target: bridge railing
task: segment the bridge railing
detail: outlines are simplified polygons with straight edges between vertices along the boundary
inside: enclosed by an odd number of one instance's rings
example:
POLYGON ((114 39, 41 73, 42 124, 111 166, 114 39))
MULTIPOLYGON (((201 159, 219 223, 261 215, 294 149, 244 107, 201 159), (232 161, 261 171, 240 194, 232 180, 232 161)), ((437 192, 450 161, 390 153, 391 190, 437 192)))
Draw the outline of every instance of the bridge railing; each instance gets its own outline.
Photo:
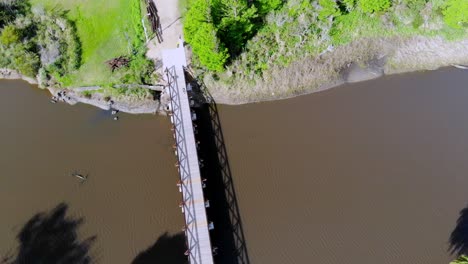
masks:
MULTIPOLYGON (((193 185, 192 187, 187 147, 185 139, 185 133, 183 123, 185 118, 190 118, 191 123, 191 116, 184 117, 181 110, 181 103, 179 91, 177 84, 177 77, 175 67, 165 69, 167 77, 169 91, 171 99, 171 119, 173 126, 173 133, 176 143, 176 155, 178 158, 178 162, 176 165, 179 171, 180 179, 180 187, 182 191, 183 201, 180 205, 183 209, 186 225, 184 230, 186 235, 188 249, 185 254, 188 255, 191 264, 200 264, 202 263, 200 246, 198 233, 197 222, 194 204, 193 185)), ((193 134, 193 131, 188 132, 193 134)))

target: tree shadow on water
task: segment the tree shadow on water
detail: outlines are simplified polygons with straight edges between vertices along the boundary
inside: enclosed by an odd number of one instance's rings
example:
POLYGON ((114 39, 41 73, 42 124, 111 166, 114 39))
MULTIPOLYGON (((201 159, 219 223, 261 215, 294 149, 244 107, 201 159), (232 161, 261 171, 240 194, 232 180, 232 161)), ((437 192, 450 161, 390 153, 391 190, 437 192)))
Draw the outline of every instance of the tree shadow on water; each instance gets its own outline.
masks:
POLYGON ((22 228, 17 237, 20 244, 17 250, 17 255, 2 260, 1 263, 12 264, 23 264, 40 263, 57 264, 61 263, 80 264, 92 263, 89 254, 90 247, 97 237, 93 236, 83 241, 78 240, 77 229, 83 223, 83 219, 73 219, 66 216, 68 206, 62 202, 48 213, 39 213, 33 216, 22 228))
POLYGON ((456 255, 468 254, 468 207, 467 207, 460 211, 458 220, 455 228, 452 232, 450 236, 449 244, 449 250, 451 254, 458 254, 456 255))
POLYGON ((132 264, 152 264, 156 263, 173 264, 184 264, 188 263, 188 258, 184 254, 186 249, 184 232, 179 233, 174 235, 170 235, 166 232, 158 238, 156 242, 150 247, 144 251, 140 252, 136 258, 132 262, 132 264))

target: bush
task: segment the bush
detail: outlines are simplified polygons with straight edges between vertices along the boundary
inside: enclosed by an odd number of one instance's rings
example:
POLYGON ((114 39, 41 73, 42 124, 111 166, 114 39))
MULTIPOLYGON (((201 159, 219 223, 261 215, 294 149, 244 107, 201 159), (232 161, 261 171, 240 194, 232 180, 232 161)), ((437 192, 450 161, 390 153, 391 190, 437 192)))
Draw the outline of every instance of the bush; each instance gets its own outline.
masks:
POLYGON ((1 33, 0 38, 0 42, 5 45, 8 46, 19 42, 21 38, 21 32, 15 26, 11 25, 6 25, 8 26, 5 26, 1 33))
POLYGON ((391 4, 390 0, 359 0, 359 5, 361 9, 365 12, 370 13, 378 11, 383 11, 387 10, 390 6, 391 4))
POLYGON ((21 48, 17 48, 15 52, 15 57, 14 55, 13 63, 16 69, 22 73, 22 74, 31 77, 35 77, 38 72, 40 65, 40 61, 38 55, 32 52, 25 50, 21 48))
POLYGON ((229 57, 227 49, 223 47, 219 41, 216 36, 216 32, 213 25, 209 23, 202 23, 199 28, 196 35, 193 36, 191 44, 193 51, 196 55, 200 61, 200 63, 210 70, 215 71, 222 71, 226 62, 229 57))
POLYGON ((278 10, 283 4, 283 1, 281 0, 255 0, 254 3, 257 9, 259 14, 263 16, 274 10, 278 10))
POLYGON ((340 15, 341 14, 337 4, 335 1, 331 0, 319 0, 319 3, 322 8, 322 9, 319 13, 319 19, 326 19, 330 17, 331 16, 335 17, 340 15))
POLYGON ((15 18, 21 15, 26 15, 29 10, 29 6, 27 1, 25 0, 17 0, 13 1, 0 1, 0 28, 1 28, 6 24, 11 22, 15 20, 15 18))
POLYGON ((446 3, 445 8, 443 11, 444 19, 446 23, 450 26, 454 28, 461 28, 467 24, 468 22, 468 0, 448 0, 446 3))

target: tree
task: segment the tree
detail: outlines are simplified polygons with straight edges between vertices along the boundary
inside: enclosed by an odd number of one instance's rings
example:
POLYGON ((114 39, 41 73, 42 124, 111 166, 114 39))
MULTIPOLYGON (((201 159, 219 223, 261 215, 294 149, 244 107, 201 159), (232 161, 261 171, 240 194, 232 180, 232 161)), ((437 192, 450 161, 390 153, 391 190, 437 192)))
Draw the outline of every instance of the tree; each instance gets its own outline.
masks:
POLYGON ((21 38, 21 33, 17 28, 12 25, 9 25, 5 26, 1 33, 0 38, 0 42, 5 45, 8 46, 19 42, 21 38))
POLYGON ((359 0, 359 5, 362 10, 367 13, 370 13, 378 11, 384 11, 388 9, 391 5, 391 4, 390 0, 359 0))
POLYGON ((220 39, 228 49, 231 54, 235 55, 239 53, 249 38, 250 39, 255 34, 255 26, 254 19, 258 17, 256 7, 254 6, 249 7, 246 0, 221 0, 221 2, 218 6, 221 19, 219 25, 217 25, 218 31, 218 35, 220 39))
POLYGON ((445 9, 443 11, 444 19, 446 23, 450 26, 454 28, 461 28, 467 24, 468 24, 468 1, 466 0, 448 0, 445 5, 445 9))
POLYGON ((462 256, 459 256, 459 258, 449 263, 452 264, 468 264, 468 257, 464 255, 460 255, 462 256))
POLYGON ((199 60, 201 64, 210 70, 218 71, 222 71, 229 56, 226 48, 222 44, 217 37, 217 33, 211 18, 211 1, 203 0, 193 0, 190 4, 190 8, 185 16, 184 27, 184 35, 186 40, 191 46, 194 53, 199 60))
POLYGON ((229 57, 228 52, 219 41, 216 35, 216 32, 213 24, 207 23, 202 23, 199 28, 195 35, 193 36, 191 45, 194 53, 196 54, 199 59, 201 64, 208 68, 209 70, 218 71, 218 72, 223 71, 225 63, 229 57))
POLYGON ((268 14, 269 12, 273 10, 277 10, 283 5, 283 1, 281 0, 258 0, 254 1, 254 5, 255 5, 257 9, 259 14, 263 16, 268 14))

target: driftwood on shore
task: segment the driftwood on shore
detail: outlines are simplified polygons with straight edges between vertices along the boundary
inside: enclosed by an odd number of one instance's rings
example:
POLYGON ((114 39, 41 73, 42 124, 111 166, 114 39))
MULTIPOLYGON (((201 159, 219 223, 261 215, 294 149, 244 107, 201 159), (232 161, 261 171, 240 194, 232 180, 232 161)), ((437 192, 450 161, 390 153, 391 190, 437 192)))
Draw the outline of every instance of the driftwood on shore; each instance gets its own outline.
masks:
POLYGON ((456 64, 452 64, 453 67, 460 69, 468 70, 468 65, 462 65, 456 64))
POLYGON ((151 24, 151 28, 154 33, 155 33, 159 43, 163 42, 162 33, 162 28, 159 17, 157 8, 152 0, 147 0, 147 15, 151 24))
POLYGON ((139 88, 152 90, 157 91, 161 91, 164 89, 164 85, 163 84, 151 85, 132 84, 119 84, 112 87, 117 88, 123 88, 132 89, 139 88))
POLYGON ((124 56, 119 56, 119 57, 106 61, 106 65, 107 63, 110 68, 111 68, 112 72, 116 69, 118 69, 125 66, 128 66, 130 62, 130 59, 124 56))

